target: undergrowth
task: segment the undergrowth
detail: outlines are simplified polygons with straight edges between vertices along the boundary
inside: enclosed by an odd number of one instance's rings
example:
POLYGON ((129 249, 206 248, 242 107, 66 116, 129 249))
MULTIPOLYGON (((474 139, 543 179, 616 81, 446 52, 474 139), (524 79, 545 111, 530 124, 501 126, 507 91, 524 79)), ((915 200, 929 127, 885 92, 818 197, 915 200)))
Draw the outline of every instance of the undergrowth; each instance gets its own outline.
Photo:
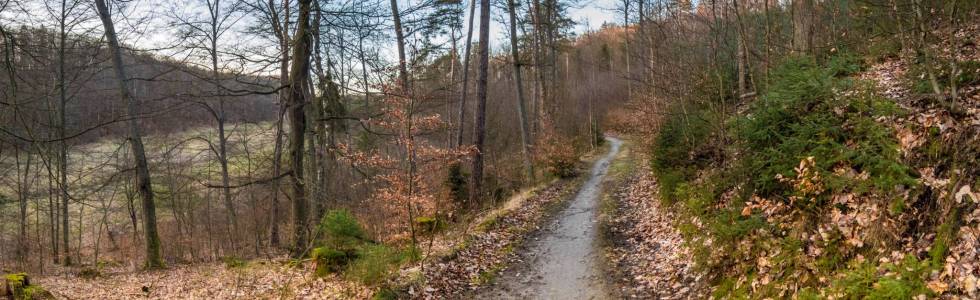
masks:
POLYGON ((919 188, 916 173, 902 160, 894 130, 883 121, 905 113, 892 102, 877 95, 871 87, 850 77, 863 69, 862 60, 852 55, 842 54, 820 61, 810 57, 789 58, 773 70, 767 89, 742 115, 734 116, 711 103, 673 107, 651 149, 653 171, 658 178, 661 200, 680 213, 677 225, 693 253, 697 266, 713 276, 715 298, 734 298, 863 299, 907 299, 921 295, 931 295, 924 282, 930 272, 940 266, 948 248, 947 242, 955 233, 948 228, 937 225, 938 236, 929 257, 907 256, 900 261, 878 260, 894 249, 873 248, 895 245, 876 241, 855 245, 836 230, 820 231, 821 238, 814 239, 822 222, 835 212, 846 213, 849 208, 833 201, 835 195, 849 194, 860 201, 877 201, 892 209, 886 218, 903 214, 908 193, 919 188), (772 207, 786 207, 773 216, 746 205, 761 198, 772 207))
POLYGON ((315 272, 318 277, 333 273, 339 273, 348 278, 359 281, 367 285, 375 286, 384 283, 392 271, 405 262, 414 261, 419 258, 418 250, 412 247, 408 247, 403 250, 369 240, 362 227, 351 213, 345 210, 334 210, 326 213, 319 227, 319 234, 318 247, 313 249, 310 256, 316 265, 315 272))

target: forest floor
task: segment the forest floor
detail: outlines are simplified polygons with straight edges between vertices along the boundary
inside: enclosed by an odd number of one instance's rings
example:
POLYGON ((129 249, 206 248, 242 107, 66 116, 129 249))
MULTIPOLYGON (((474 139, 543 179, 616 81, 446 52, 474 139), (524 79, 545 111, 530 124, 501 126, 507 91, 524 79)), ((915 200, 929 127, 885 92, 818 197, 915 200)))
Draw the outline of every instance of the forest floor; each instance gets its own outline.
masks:
POLYGON ((132 272, 128 271, 114 273, 110 271, 105 272, 96 277, 88 278, 74 274, 58 276, 38 277, 35 281, 60 299, 132 299, 136 298, 155 299, 242 299, 249 298, 272 299, 361 299, 370 298, 372 291, 363 285, 334 276, 318 278, 310 268, 290 266, 287 258, 279 260, 258 260, 249 262, 241 261, 234 264, 222 263, 213 263, 175 266, 163 270, 132 272))
POLYGON ((612 166, 604 187, 605 191, 601 206, 602 214, 600 218, 601 236, 613 293, 620 298, 659 299, 707 299, 707 286, 702 275, 695 270, 690 251, 684 244, 684 239, 675 227, 676 213, 664 208, 658 198, 658 183, 650 171, 649 162, 642 151, 633 151, 629 142, 612 166))

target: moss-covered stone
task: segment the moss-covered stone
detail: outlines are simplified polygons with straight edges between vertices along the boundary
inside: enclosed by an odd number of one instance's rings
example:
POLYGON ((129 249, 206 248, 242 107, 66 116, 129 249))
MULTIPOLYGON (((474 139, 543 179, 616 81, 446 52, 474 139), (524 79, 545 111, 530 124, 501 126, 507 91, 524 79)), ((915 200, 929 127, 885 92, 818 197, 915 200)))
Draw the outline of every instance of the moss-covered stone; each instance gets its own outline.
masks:
POLYGON ((21 300, 33 300, 54 299, 54 295, 40 286, 31 284, 29 276, 25 273, 13 273, 4 275, 3 296, 8 299, 21 300))

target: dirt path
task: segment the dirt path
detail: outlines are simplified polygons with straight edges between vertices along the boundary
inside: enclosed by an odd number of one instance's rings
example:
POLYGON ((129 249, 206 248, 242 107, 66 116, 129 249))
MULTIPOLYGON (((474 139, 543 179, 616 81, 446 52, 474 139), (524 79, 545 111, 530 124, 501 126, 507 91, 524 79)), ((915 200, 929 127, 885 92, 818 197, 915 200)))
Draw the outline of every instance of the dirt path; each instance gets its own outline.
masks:
POLYGON ((525 262, 501 272, 494 285, 478 293, 476 298, 487 299, 604 299, 609 298, 604 287, 605 277, 600 270, 599 261, 601 254, 597 240, 597 211, 601 189, 600 185, 607 171, 611 161, 619 151, 622 141, 611 137, 606 137, 611 145, 609 152, 594 164, 587 182, 583 185, 574 199, 541 234, 531 239, 522 251, 525 262))

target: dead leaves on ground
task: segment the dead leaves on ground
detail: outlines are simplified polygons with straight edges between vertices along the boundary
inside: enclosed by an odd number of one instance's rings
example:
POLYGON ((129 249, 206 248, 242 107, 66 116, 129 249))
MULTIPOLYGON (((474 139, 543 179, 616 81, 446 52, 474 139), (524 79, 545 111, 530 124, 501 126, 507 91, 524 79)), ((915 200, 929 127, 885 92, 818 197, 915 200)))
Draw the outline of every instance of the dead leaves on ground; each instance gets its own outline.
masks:
POLYGON ((642 169, 616 187, 613 195, 618 207, 608 225, 613 245, 607 256, 614 271, 619 273, 617 283, 623 298, 662 299, 700 299, 706 297, 705 283, 702 276, 694 270, 694 263, 681 235, 673 226, 674 214, 668 210, 661 208, 655 195, 657 186, 649 170, 642 169))
POLYGON ((283 261, 263 261, 254 261, 243 267, 229 268, 219 263, 202 264, 190 266, 175 266, 164 270, 144 272, 125 272, 110 274, 92 279, 86 279, 75 276, 54 276, 39 278, 38 282, 59 297, 75 299, 132 299, 136 298, 159 299, 355 299, 363 299, 371 297, 371 290, 358 284, 333 276, 322 278, 316 278, 311 270, 300 267, 291 267, 283 261))

